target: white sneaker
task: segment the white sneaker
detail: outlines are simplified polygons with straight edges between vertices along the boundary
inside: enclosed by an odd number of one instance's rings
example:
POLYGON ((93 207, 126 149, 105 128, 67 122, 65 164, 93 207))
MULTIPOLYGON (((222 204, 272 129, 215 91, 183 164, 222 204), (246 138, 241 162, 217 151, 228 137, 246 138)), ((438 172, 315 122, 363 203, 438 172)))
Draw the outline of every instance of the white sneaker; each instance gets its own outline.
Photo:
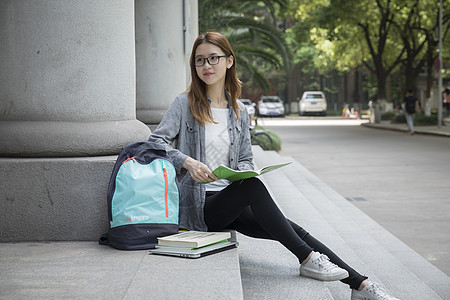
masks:
POLYGON ((349 273, 345 270, 332 263, 326 255, 314 252, 306 264, 300 266, 300 275, 312 278, 323 281, 335 281, 344 279, 348 277, 349 273))
POLYGON ((399 300, 399 299, 392 296, 387 293, 381 286, 376 283, 369 281, 368 285, 364 287, 361 291, 359 291, 352 289, 351 300, 399 300))

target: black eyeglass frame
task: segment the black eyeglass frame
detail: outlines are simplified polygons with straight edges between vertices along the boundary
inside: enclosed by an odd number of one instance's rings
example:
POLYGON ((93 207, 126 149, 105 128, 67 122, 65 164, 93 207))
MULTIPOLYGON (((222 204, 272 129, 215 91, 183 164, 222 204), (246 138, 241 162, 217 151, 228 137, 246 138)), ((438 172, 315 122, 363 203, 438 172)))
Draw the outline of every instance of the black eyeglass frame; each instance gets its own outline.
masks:
POLYGON ((201 58, 195 58, 194 57, 193 62, 196 67, 200 67, 204 66, 206 61, 207 61, 209 65, 216 65, 220 63, 220 58, 232 56, 230 55, 224 55, 220 56, 218 55, 214 55, 212 56, 201 58), (218 59, 217 63, 213 64, 210 64, 212 63, 208 60, 212 57, 217 57, 218 59), (196 62, 197 59, 202 59, 202 61, 203 61, 201 65, 197 65, 196 62))

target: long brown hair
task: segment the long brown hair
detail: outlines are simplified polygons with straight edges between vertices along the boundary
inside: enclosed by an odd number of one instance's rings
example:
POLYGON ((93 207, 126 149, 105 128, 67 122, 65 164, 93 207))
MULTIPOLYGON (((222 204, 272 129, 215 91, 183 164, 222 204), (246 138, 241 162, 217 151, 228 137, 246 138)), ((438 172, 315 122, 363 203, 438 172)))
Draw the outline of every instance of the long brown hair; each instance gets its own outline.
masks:
POLYGON ((198 77, 194 63, 194 59, 197 47, 201 44, 206 43, 210 43, 218 47, 228 56, 233 56, 234 64, 226 71, 225 84, 225 89, 231 94, 231 106, 239 119, 239 106, 236 100, 240 95, 241 91, 241 83, 236 74, 236 58, 229 42, 226 37, 219 33, 215 32, 208 32, 199 36, 194 43, 190 59, 190 65, 192 81, 188 89, 189 107, 193 116, 203 125, 207 122, 214 122, 211 112, 210 105, 207 99, 206 90, 206 84, 198 77))

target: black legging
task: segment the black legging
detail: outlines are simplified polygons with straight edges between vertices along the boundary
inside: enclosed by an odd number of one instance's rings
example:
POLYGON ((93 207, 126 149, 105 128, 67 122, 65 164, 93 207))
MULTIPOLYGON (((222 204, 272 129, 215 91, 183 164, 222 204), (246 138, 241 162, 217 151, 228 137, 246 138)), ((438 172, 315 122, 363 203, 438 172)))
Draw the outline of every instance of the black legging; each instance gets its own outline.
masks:
POLYGON ((331 262, 348 271, 349 277, 340 281, 347 284, 353 289, 358 289, 361 283, 368 278, 361 275, 344 262, 326 246, 312 236, 300 226, 291 221, 286 218, 274 202, 264 184, 258 178, 251 178, 246 180, 234 182, 220 192, 207 192, 204 210, 204 218, 209 231, 215 231, 225 229, 233 229, 241 233, 250 237, 276 240, 282 244, 298 258, 300 262, 306 259, 313 250, 319 252, 328 256, 331 262))

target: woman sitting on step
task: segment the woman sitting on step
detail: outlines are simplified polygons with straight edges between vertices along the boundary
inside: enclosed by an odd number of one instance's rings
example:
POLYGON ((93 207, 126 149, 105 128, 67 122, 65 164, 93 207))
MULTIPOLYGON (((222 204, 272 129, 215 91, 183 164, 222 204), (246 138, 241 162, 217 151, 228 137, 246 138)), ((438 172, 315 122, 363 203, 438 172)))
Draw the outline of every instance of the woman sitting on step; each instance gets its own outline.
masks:
POLYGON ((240 82, 236 75, 236 58, 228 41, 223 35, 210 31, 198 37, 193 46, 190 62, 192 80, 188 91, 177 96, 155 131, 151 135, 149 140, 165 145, 174 162, 180 187, 180 212, 179 219, 180 227, 190 230, 213 231, 232 229, 250 237, 277 240, 298 258, 300 265, 300 275, 324 281, 340 280, 349 285, 352 290, 351 299, 396 299, 385 292, 376 284, 350 267, 335 254, 301 227, 285 217, 274 202, 263 183, 257 177, 231 183, 225 180, 218 180, 211 170, 222 164, 237 170, 246 170, 253 169, 251 145, 249 130, 249 117, 244 105, 237 101, 241 89, 240 82), (198 182, 209 182, 206 184, 198 184, 198 182))

